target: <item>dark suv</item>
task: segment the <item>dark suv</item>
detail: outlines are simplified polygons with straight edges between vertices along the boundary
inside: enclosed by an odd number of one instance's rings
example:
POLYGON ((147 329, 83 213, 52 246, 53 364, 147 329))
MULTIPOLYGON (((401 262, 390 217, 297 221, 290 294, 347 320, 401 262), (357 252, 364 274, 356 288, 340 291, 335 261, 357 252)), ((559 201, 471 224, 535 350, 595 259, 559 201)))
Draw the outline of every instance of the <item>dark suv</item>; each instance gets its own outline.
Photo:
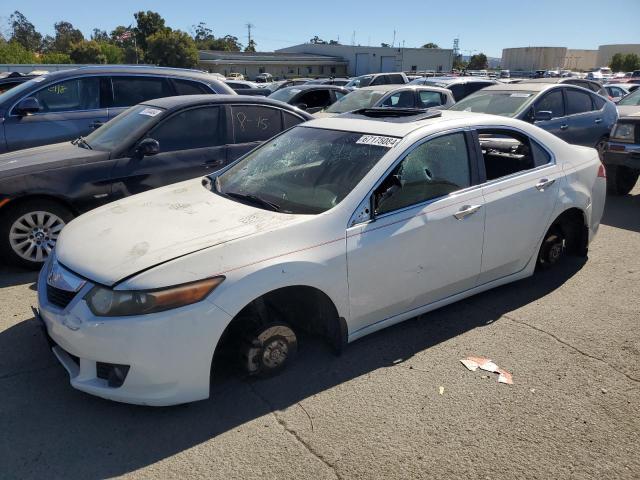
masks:
POLYGON ((0 124, 0 153, 69 140, 86 135, 130 106, 152 99, 178 95, 205 94, 234 94, 233 90, 213 76, 193 70, 138 66, 96 66, 60 71, 40 76, 17 86, 0 95, 0 124))
MULTIPOLYGON (((85 138, 81 137, 73 141, 32 148, 0 155, 0 257, 13 263, 29 267, 39 267, 52 249, 63 226, 77 215, 109 202, 158 187, 208 174, 226 166, 271 137, 292 126, 313 118, 308 114, 287 104, 259 97, 220 95, 194 95, 155 99, 132 107, 85 138)), ((175 205, 170 208, 184 208, 188 214, 188 205, 175 205)))

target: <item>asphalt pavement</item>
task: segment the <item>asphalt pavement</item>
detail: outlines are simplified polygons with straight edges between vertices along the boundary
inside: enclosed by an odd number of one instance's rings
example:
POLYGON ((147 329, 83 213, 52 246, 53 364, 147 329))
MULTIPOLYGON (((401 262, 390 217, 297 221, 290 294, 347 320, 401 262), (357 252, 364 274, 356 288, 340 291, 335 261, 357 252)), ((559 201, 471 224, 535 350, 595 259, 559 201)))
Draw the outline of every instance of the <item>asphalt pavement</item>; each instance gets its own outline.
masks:
POLYGON ((302 339, 297 364, 280 376, 266 380, 243 379, 227 369, 216 376, 211 399, 178 407, 148 408, 109 402, 71 389, 67 374, 50 353, 30 309, 36 303, 35 274, 0 266, 0 478, 140 478, 279 479, 540 478, 601 478, 630 479, 640 476, 640 192, 640 185, 629 196, 608 198, 602 226, 586 260, 571 258, 558 268, 485 293, 377 333, 349 345, 341 356, 335 356, 321 341, 302 339), (494 373, 467 370, 459 360, 470 355, 487 357, 513 374, 513 385, 499 384, 494 373))

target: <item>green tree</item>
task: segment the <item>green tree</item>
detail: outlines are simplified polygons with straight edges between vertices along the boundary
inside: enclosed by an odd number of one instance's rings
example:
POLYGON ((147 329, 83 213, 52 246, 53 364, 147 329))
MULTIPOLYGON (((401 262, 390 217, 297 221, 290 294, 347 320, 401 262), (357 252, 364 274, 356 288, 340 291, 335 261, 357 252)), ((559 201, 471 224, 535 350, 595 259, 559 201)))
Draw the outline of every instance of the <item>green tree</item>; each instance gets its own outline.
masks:
POLYGON ((640 58, 637 54, 633 53, 629 53, 624 56, 623 71, 627 72, 636 70, 640 69, 640 58))
POLYGON ((198 49, 208 49, 209 43, 215 40, 214 34, 212 29, 208 27, 206 23, 201 22, 197 25, 193 25, 194 33, 194 40, 198 49))
POLYGON ((229 51, 241 51, 243 45, 239 42, 237 37, 229 35, 227 35, 221 38, 217 38, 209 42, 208 48, 203 48, 208 50, 229 51))
POLYGON ((483 52, 475 55, 471 56, 467 68, 471 70, 479 70, 486 69, 488 65, 488 61, 486 56, 483 52))
POLYGON ((198 51, 194 41, 189 34, 178 30, 173 31, 165 29, 154 34, 147 38, 147 50, 145 54, 145 60, 149 62, 162 66, 191 68, 198 63, 198 51))
POLYGON ((102 41, 98 42, 101 54, 105 57, 105 63, 110 64, 120 64, 124 62, 125 58, 125 50, 122 48, 116 45, 102 41))
POLYGON ((68 64, 72 63, 70 56, 68 54, 52 52, 48 52, 43 54, 39 58, 39 63, 46 64, 68 64))
POLYGON ((20 12, 16 10, 9 18, 9 25, 11 34, 9 40, 22 46, 25 50, 33 52, 40 50, 42 41, 42 35, 36 31, 35 26, 20 12))
POLYGON ((309 42, 312 44, 327 44, 327 42, 323 40, 317 35, 316 35, 312 38, 311 38, 309 42))
POLYGON ((159 32, 166 30, 165 21, 159 13, 148 10, 147 12, 141 11, 134 14, 137 24, 135 31, 138 46, 145 52, 147 51, 147 38, 159 32))
POLYGON ((246 52, 256 52, 256 48, 257 46, 256 42, 252 39, 251 39, 248 44, 246 48, 243 50, 246 52))
POLYGON ((440 48, 437 44, 429 42, 429 43, 424 44, 421 48, 431 49, 435 49, 440 48))
POLYGON ((104 64, 107 60, 100 47, 99 43, 95 41, 89 41, 83 40, 73 45, 69 54, 72 61, 79 64, 104 64))
POLYGON ((74 44, 84 41, 84 36, 80 30, 73 27, 71 23, 64 21, 54 23, 55 34, 55 38, 53 42, 51 50, 58 53, 68 53, 70 54, 74 44))
POLYGON ((625 55, 621 53, 615 53, 612 57, 609 66, 613 72, 625 71, 624 70, 624 65, 625 55))
POLYGON ((91 35, 90 39, 95 41, 108 43, 109 41, 110 43, 110 38, 106 31, 105 30, 101 30, 97 28, 94 28, 91 35))
POLYGON ((18 41, 0 42, 0 63, 19 64, 37 63, 37 59, 34 53, 25 49, 18 41))

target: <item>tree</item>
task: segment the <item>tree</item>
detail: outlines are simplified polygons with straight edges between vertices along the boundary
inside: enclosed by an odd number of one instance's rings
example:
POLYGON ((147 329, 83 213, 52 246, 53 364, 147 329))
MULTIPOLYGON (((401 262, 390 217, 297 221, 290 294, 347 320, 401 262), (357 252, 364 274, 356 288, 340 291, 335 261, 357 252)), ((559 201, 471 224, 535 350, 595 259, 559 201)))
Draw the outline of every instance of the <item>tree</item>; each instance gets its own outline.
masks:
POLYGON ((194 40, 199 49, 201 45, 205 46, 204 50, 210 41, 215 40, 212 29, 208 27, 206 23, 200 22, 197 26, 195 25, 193 26, 194 32, 194 40))
POLYGON ((109 41, 110 43, 110 38, 106 31, 105 30, 101 30, 97 28, 94 28, 91 35, 90 39, 95 41, 108 43, 109 41))
POLYGON ((19 64, 37 63, 37 59, 34 53, 24 48, 21 43, 14 41, 4 42, 0 43, 0 63, 19 64))
POLYGON ((147 48, 147 38, 159 32, 166 30, 165 21, 160 14, 149 10, 145 12, 141 10, 133 15, 137 22, 136 33, 137 45, 146 53, 147 48))
POLYGON ((102 41, 98 42, 101 54, 104 55, 105 63, 110 64, 122 64, 125 58, 125 53, 124 49, 116 45, 102 41))
POLYGON ((147 38, 147 50, 145 55, 145 59, 150 62, 162 66, 191 68, 198 63, 198 52, 194 40, 186 33, 179 30, 173 31, 166 29, 152 35, 147 38))
POLYGON ((340 45, 339 41, 335 40, 329 40, 329 45, 340 45))
POLYGON ((224 36, 226 37, 221 38, 217 38, 213 40, 208 43, 208 47, 203 49, 213 50, 224 51, 241 51, 243 45, 239 42, 237 37, 229 35, 224 36))
POLYGON ((463 60, 461 55, 458 55, 454 57, 452 64, 452 68, 458 70, 463 70, 467 68, 468 64, 468 63, 463 60))
POLYGON ((488 61, 486 56, 483 52, 475 55, 471 56, 467 68, 471 70, 479 70, 486 69, 488 65, 488 61))
POLYGON ((100 47, 99 43, 95 41, 89 41, 83 40, 73 45, 69 54, 72 61, 79 64, 104 64, 107 60, 100 47))
POLYGON ((256 42, 252 39, 251 39, 248 44, 246 48, 243 50, 246 52, 256 52, 256 46, 257 46, 256 42))
POLYGON ((73 27, 71 23, 64 21, 54 23, 54 28, 56 33, 51 50, 60 53, 70 53, 74 44, 84 41, 84 36, 80 30, 73 27))
POLYGON ((437 44, 429 42, 429 43, 424 44, 421 48, 430 49, 435 49, 440 48, 437 44))
POLYGON ((384 42, 380 44, 380 46, 386 48, 390 48, 391 46, 390 44, 386 43, 384 43, 384 42))
POLYGON ((25 50, 33 52, 40 50, 42 39, 42 35, 36 31, 35 27, 23 14, 16 10, 9 18, 9 22, 11 34, 9 39, 11 42, 15 42, 22 46, 25 50))
POLYGON ((629 53, 624 56, 623 63, 623 67, 622 71, 628 72, 640 69, 640 58, 637 54, 633 53, 629 53))
POLYGON ((616 72, 623 71, 624 57, 625 56, 621 53, 615 53, 612 57, 610 61, 609 66, 613 72, 616 72))
POLYGON ((312 44, 327 44, 327 42, 323 40, 317 35, 316 35, 312 38, 311 38, 309 42, 312 44))
POLYGON ((52 52, 48 52, 43 54, 39 58, 39 63, 46 64, 69 64, 73 62, 68 54, 52 52))

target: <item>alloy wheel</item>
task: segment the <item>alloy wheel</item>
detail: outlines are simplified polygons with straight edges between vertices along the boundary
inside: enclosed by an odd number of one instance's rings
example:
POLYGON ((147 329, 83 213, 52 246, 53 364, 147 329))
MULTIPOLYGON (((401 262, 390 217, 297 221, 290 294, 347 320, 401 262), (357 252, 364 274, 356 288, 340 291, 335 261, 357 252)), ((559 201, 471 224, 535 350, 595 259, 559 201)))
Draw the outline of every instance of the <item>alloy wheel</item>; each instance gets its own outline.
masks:
POLYGON ((32 262, 44 262, 52 251, 54 247, 60 232, 65 225, 65 221, 58 216, 50 212, 42 211, 33 211, 25 214, 18 218, 11 226, 9 233, 9 238, 10 244, 14 252, 22 259, 32 262))

